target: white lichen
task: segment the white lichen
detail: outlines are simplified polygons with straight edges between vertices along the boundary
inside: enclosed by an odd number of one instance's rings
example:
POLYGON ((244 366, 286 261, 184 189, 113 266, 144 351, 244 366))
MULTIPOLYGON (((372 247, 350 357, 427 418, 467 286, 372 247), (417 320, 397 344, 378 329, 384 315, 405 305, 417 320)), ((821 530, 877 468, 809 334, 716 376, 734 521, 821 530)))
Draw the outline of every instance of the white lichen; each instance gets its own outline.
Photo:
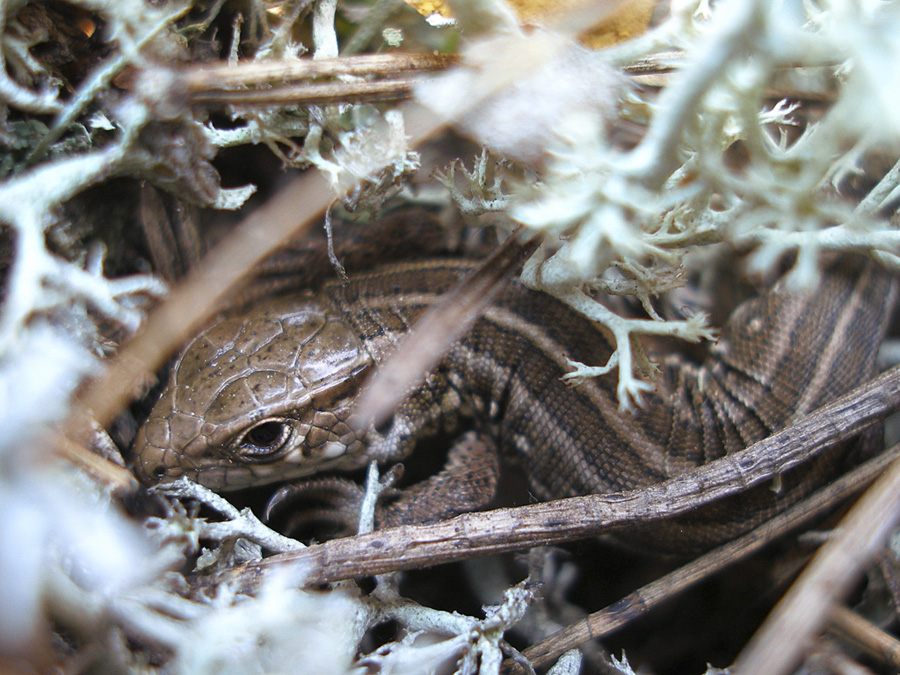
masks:
MULTIPOLYGON (((189 525, 195 532, 191 535, 194 539, 214 542, 222 546, 230 553, 238 539, 243 539, 255 543, 272 552, 285 552, 299 550, 305 546, 291 538, 283 536, 267 527, 257 518, 249 508, 239 510, 221 496, 198 484, 183 478, 177 481, 156 487, 155 491, 170 498, 188 499, 203 505, 222 516, 225 520, 213 521, 203 518, 194 518, 189 521, 189 525)), ((209 560, 204 563, 204 570, 217 561, 209 560)))
POLYGON ((645 137, 633 150, 622 151, 608 144, 596 119, 560 120, 559 137, 564 138, 540 183, 523 193, 509 211, 515 220, 545 234, 545 251, 525 269, 524 279, 531 287, 549 292, 608 329, 614 335, 616 350, 607 364, 576 364, 570 382, 617 370, 620 406, 627 410, 649 385, 633 373, 632 344, 638 335, 673 335, 693 340, 713 337, 699 314, 688 321, 634 320, 623 320, 592 299, 586 289, 610 286, 602 275, 613 266, 631 268, 635 293, 644 305, 657 293, 652 266, 679 267, 687 248, 721 242, 754 250, 748 265, 753 272, 767 272, 790 254, 796 257, 788 277, 789 288, 809 288, 817 283, 822 255, 835 251, 861 251, 897 268, 900 239, 882 208, 895 205, 898 174, 892 171, 858 208, 832 186, 869 151, 897 145, 896 112, 885 93, 885 84, 900 67, 891 31, 899 26, 896 6, 834 2, 825 7, 798 3, 720 2, 711 13, 699 3, 677 3, 668 22, 632 44, 612 49, 608 56, 617 63, 647 55, 639 50, 686 49, 684 65, 657 99, 643 109, 651 114, 645 137), (819 121, 809 120, 793 140, 787 129, 798 126, 798 103, 768 101, 768 90, 785 68, 826 68, 832 71, 838 99, 819 121), (734 166, 726 152, 738 142, 749 157, 745 165, 734 166), (870 88, 879 92, 874 102, 865 97, 870 88))
POLYGON ((362 658, 360 664, 371 669, 398 675, 407 673, 440 672, 452 664, 459 675, 491 675, 499 673, 503 657, 501 642, 506 631, 519 622, 535 599, 535 589, 526 582, 506 589, 501 604, 484 608, 485 618, 480 620, 473 617, 428 608, 400 597, 392 587, 380 585, 368 600, 378 621, 396 620, 409 632, 403 639, 387 644, 362 658))
POLYGON ((182 632, 173 671, 177 673, 269 673, 297 669, 304 672, 340 675, 362 672, 354 666, 356 651, 370 620, 368 609, 355 593, 344 591, 317 593, 297 590, 290 581, 284 582, 275 579, 265 584, 256 597, 218 603, 218 607, 186 626, 182 632))
POLYGON ((467 170, 461 163, 453 162, 446 169, 435 173, 435 179, 447 189, 455 206, 463 215, 472 217, 490 213, 504 211, 510 204, 509 196, 505 193, 508 189, 504 168, 505 162, 494 157, 485 150, 475 161, 471 171, 467 170), (463 190, 457 184, 457 170, 458 166, 463 179, 463 190))

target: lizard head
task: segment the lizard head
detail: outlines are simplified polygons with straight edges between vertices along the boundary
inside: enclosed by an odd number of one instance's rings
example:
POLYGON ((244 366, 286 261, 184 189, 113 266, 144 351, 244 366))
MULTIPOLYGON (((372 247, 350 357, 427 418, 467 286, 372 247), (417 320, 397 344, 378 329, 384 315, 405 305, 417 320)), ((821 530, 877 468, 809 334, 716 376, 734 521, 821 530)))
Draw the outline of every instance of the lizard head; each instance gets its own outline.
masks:
POLYGON ((348 422, 364 373, 373 362, 360 338, 328 303, 311 295, 271 300, 240 318, 225 319, 208 327, 187 346, 175 365, 169 382, 137 435, 133 450, 135 473, 145 484, 172 480, 184 475, 212 489, 230 490, 308 475, 328 468, 349 469, 363 465, 365 444, 348 422))

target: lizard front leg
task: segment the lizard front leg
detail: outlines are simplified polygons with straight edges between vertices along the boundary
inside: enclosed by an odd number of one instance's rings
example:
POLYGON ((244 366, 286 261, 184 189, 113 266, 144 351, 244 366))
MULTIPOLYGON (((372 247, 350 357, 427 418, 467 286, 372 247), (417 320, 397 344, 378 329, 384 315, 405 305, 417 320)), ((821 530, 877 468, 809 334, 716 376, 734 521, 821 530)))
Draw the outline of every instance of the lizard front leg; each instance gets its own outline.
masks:
MULTIPOLYGON (((382 496, 376 509, 376 522, 379 527, 391 527, 406 524, 422 524, 450 518, 459 514, 487 507, 496 495, 499 473, 499 460, 495 443, 489 438, 474 432, 468 432, 454 442, 440 471, 426 479, 402 489, 389 488, 382 496)), ((323 525, 341 536, 355 533, 365 492, 358 483, 345 478, 329 477, 306 480, 281 488, 269 499, 265 515, 269 519, 286 510, 293 509, 287 526, 289 530, 312 529, 317 525, 323 525)))
POLYGON ((487 507, 496 495, 499 475, 499 460, 496 445, 493 440, 476 432, 468 432, 456 441, 450 449, 445 465, 438 473, 405 489, 388 496, 381 516, 375 518, 380 526, 389 527, 404 524, 433 522, 487 507))

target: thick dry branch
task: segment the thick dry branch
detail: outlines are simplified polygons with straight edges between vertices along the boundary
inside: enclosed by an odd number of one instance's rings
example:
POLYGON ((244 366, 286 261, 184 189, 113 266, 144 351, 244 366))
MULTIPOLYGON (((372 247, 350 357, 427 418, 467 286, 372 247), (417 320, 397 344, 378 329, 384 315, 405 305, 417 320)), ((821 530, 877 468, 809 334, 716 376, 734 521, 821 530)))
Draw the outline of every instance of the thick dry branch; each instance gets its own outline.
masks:
MULTIPOLYGON (((285 554, 221 573, 250 588, 268 571, 295 565, 309 586, 340 580, 446 563, 474 557, 572 541, 639 524, 674 517, 746 490, 809 460, 812 455, 851 437, 900 406, 900 366, 751 447, 660 484, 640 490, 604 495, 591 495, 514 508, 467 514, 434 524, 387 529, 364 535, 330 541, 295 553, 285 554)), ((216 577, 210 581, 217 583, 224 579, 216 577)))

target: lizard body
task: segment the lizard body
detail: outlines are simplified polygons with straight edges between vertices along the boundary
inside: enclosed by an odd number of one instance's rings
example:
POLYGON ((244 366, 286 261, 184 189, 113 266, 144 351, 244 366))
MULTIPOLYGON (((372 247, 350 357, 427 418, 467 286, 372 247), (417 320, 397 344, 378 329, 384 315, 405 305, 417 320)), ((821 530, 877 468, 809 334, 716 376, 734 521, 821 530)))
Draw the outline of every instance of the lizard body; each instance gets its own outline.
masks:
MULTIPOLYGON (((598 378, 572 388, 559 379, 568 370, 566 358, 588 363, 606 363, 612 348, 604 331, 554 299, 513 282, 419 388, 409 394, 386 429, 361 439, 352 431, 352 406, 366 372, 386 357, 418 316, 474 266, 472 262, 439 259, 388 265, 307 294, 274 299, 241 316, 218 322, 193 340, 177 362, 172 379, 135 441, 136 471, 146 481, 168 480, 184 474, 214 489, 230 490, 324 472, 357 468, 372 460, 399 460, 432 436, 472 427, 522 464, 532 493, 541 500, 593 493, 611 493, 652 485, 751 444, 870 378, 894 294, 894 280, 871 265, 841 265, 829 271, 814 294, 791 294, 779 287, 738 307, 703 365, 667 363, 645 405, 636 414, 620 413, 612 378, 598 378)), ((805 495, 840 470, 848 449, 839 449, 780 477, 777 492, 765 486, 637 537, 657 549, 683 553, 733 538, 805 495)), ((486 505, 493 496, 497 463, 483 461, 462 444, 440 476, 412 489, 412 497, 394 508, 394 521, 446 516, 486 505)))

